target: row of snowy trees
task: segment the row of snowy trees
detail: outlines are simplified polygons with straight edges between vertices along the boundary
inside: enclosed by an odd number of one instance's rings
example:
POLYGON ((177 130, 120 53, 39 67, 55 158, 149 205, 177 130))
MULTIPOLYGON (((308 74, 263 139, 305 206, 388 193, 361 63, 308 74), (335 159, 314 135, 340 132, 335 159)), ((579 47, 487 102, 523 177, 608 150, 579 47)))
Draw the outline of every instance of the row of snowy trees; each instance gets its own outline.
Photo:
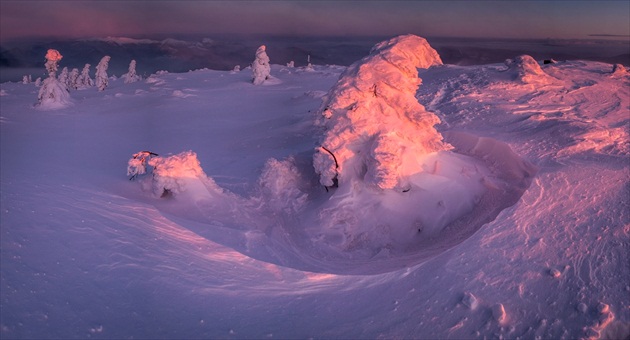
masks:
MULTIPOLYGON (((49 49, 46 55, 46 61, 45 65, 48 72, 48 78, 43 81, 39 93, 37 106, 44 108, 61 107, 65 107, 71 103, 69 94, 70 90, 84 89, 96 86, 99 91, 103 91, 108 87, 109 81, 107 70, 111 56, 104 56, 96 67, 95 81, 90 76, 90 64, 86 64, 81 72, 76 68, 69 71, 67 67, 63 68, 61 74, 57 78, 58 63, 63 57, 57 50, 49 49)), ((252 81, 254 85, 259 85, 271 78, 270 71, 270 60, 266 52, 266 46, 262 45, 257 49, 252 67, 253 76, 252 81)), ((136 61, 132 60, 129 65, 128 72, 122 76, 125 83, 131 83, 136 82, 142 79, 136 72, 136 61)), ((31 83, 30 76, 24 76, 23 83, 31 83)), ((307 69, 312 69, 309 55, 307 69)), ((39 77, 36 81, 36 85, 39 86, 41 80, 39 77)), ((295 64, 292 62, 286 65, 292 67, 295 64)), ((235 67, 234 71, 238 71, 241 69, 235 67)))
MULTIPOLYGON (((49 76, 42 82, 38 97, 38 106, 42 108, 52 108, 65 107, 71 103, 69 93, 71 88, 74 90, 88 88, 96 86, 99 91, 103 91, 107 88, 109 81, 107 71, 111 57, 109 56, 104 56, 96 67, 95 81, 90 76, 90 64, 86 64, 80 74, 76 67, 69 73, 67 67, 63 68, 61 74, 57 78, 58 63, 63 57, 57 50, 49 49, 45 57, 47 61, 45 64, 49 76)), ((136 61, 132 60, 129 66, 128 72, 122 76, 126 84, 141 80, 141 78, 136 72, 136 61)), ((23 81, 25 83, 30 82, 30 77, 24 76, 23 81)), ((37 86, 40 79, 40 78, 35 81, 37 86)))

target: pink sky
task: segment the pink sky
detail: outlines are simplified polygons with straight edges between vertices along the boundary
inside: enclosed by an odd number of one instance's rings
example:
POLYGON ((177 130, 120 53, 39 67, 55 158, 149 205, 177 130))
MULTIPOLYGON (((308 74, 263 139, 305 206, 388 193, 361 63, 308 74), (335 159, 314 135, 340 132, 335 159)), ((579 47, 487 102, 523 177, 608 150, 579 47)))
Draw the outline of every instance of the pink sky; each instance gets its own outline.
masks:
POLYGON ((520 38, 587 38, 591 34, 628 35, 630 31, 630 2, 624 1, 410 1, 234 1, 142 1, 138 0, 116 1, 51 1, 1 0, 0 5, 0 40, 18 37, 39 36, 77 37, 128 36, 159 34, 277 34, 300 35, 389 35, 412 33, 427 36, 495 37, 520 38))

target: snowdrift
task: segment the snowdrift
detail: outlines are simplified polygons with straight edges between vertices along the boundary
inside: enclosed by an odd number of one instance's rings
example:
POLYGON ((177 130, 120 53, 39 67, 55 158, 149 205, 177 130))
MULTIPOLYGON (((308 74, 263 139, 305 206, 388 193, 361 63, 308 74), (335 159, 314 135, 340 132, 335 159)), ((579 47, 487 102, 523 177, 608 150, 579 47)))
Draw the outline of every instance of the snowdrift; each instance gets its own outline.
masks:
MULTIPOLYGON (((401 265, 414 265, 447 250, 470 236, 484 224, 495 218, 500 211, 514 204, 530 183, 536 168, 513 153, 509 146, 496 140, 458 134, 450 135, 457 146, 457 152, 448 151, 453 148, 433 126, 441 121, 417 101, 415 94, 421 81, 417 69, 441 64, 439 56, 422 37, 405 35, 377 44, 369 56, 349 67, 325 96, 316 125, 327 129, 313 159, 313 167, 326 191, 310 184, 313 173, 298 164, 303 161, 292 157, 279 161, 273 158, 267 161, 258 182, 258 189, 251 196, 240 196, 218 187, 215 181, 204 173, 195 154, 188 152, 166 157, 153 157, 145 163, 153 167, 151 178, 142 180, 146 189, 158 197, 169 196, 198 210, 195 220, 242 229, 244 224, 253 231, 269 234, 274 243, 263 246, 275 248, 273 257, 264 260, 308 270, 339 273, 376 273, 394 270, 401 265), (238 217, 217 210, 238 211, 238 217)), ((129 168, 137 168, 139 152, 129 162, 129 168)), ((261 253, 248 241, 247 253, 261 253)), ((142 171, 128 171, 129 175, 146 172, 142 171)))
POLYGON ((557 80, 545 73, 541 68, 537 61, 532 57, 528 55, 521 55, 513 59, 509 59, 505 61, 507 68, 507 72, 511 75, 513 79, 525 84, 537 85, 552 84, 557 82, 557 80))

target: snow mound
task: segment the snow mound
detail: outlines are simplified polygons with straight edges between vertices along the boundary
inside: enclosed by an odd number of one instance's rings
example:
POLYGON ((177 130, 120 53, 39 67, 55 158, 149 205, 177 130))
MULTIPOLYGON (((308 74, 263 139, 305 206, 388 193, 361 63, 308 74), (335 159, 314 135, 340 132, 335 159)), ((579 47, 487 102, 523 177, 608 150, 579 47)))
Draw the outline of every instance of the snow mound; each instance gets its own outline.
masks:
POLYGON ((422 171, 418 158, 429 153, 449 149, 448 145, 442 142, 442 137, 433 127, 440 122, 438 117, 424 108, 414 97, 421 82, 416 69, 442 64, 440 57, 425 39, 412 35, 402 35, 377 44, 371 51, 370 55, 349 66, 325 98, 321 111, 322 117, 320 122, 327 130, 314 157, 314 167, 320 178, 320 183, 325 186, 348 185, 353 181, 358 180, 383 189, 399 188, 406 177, 422 171))
POLYGON ((165 157, 158 156, 154 154, 149 155, 145 152, 134 154, 133 158, 129 160, 127 174, 135 176, 144 174, 148 172, 152 172, 152 177, 144 180, 142 184, 143 188, 152 192, 155 197, 162 197, 177 196, 185 192, 190 196, 199 198, 208 196, 208 192, 221 193, 223 190, 210 178, 205 174, 195 153, 191 151, 187 151, 178 154, 165 157))
POLYGON ((528 55, 522 55, 513 59, 509 59, 504 62, 508 68, 507 71, 513 75, 513 79, 521 82, 525 84, 534 84, 541 85, 554 83, 554 78, 545 73, 535 59, 528 55))

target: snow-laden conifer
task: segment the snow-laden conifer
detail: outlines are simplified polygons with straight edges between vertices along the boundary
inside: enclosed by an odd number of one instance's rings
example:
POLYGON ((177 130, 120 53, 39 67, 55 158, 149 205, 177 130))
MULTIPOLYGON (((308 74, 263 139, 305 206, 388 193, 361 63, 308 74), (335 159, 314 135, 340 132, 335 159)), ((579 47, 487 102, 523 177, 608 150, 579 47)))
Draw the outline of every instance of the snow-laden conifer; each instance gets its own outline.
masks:
POLYGON ((71 100, 66 85, 58 80, 56 76, 56 73, 58 69, 58 62, 62 59, 62 55, 57 50, 49 49, 46 55, 47 62, 44 64, 48 72, 48 77, 43 82, 38 95, 38 101, 37 106, 41 109, 56 109, 65 107, 71 104, 71 100))
POLYGON ((269 79, 270 75, 270 60, 266 52, 266 46, 262 44, 257 50, 255 59, 252 65, 253 79, 253 84, 258 85, 262 84, 265 80, 269 79))
POLYGON ((78 79, 77 84, 77 88, 81 89, 86 88, 88 88, 94 86, 94 82, 92 78, 90 76, 90 69, 91 65, 86 63, 78 79))
POLYGON ((136 82, 141 80, 141 78, 136 72, 136 61, 132 59, 129 65, 128 72, 121 77, 124 79, 124 83, 131 83, 136 82))
POLYGON ((380 43, 372 48, 370 55, 348 67, 334 87, 328 92, 320 111, 322 115, 320 123, 327 128, 313 159, 315 170, 320 176, 320 183, 325 186, 345 185, 354 180, 360 180, 383 189, 395 188, 409 175, 424 172, 418 158, 426 154, 451 148, 442 141, 442 135, 433 127, 441 121, 436 115, 428 111, 417 101, 415 94, 421 82, 417 69, 443 64, 439 55, 424 39, 414 35, 402 35, 380 43))
POLYGON ((71 89, 76 90, 78 87, 79 71, 77 68, 73 68, 71 72, 69 74, 67 84, 68 88, 71 89))
POLYGON ((110 56, 104 56, 96 67, 96 77, 95 79, 96 85, 99 91, 103 91, 108 85, 108 81, 109 83, 107 72, 108 64, 111 58, 110 56))
POLYGON ((67 82, 68 84, 69 72, 69 71, 67 67, 64 67, 61 72, 58 78, 59 82, 63 85, 67 87, 65 88, 68 89, 67 82))

